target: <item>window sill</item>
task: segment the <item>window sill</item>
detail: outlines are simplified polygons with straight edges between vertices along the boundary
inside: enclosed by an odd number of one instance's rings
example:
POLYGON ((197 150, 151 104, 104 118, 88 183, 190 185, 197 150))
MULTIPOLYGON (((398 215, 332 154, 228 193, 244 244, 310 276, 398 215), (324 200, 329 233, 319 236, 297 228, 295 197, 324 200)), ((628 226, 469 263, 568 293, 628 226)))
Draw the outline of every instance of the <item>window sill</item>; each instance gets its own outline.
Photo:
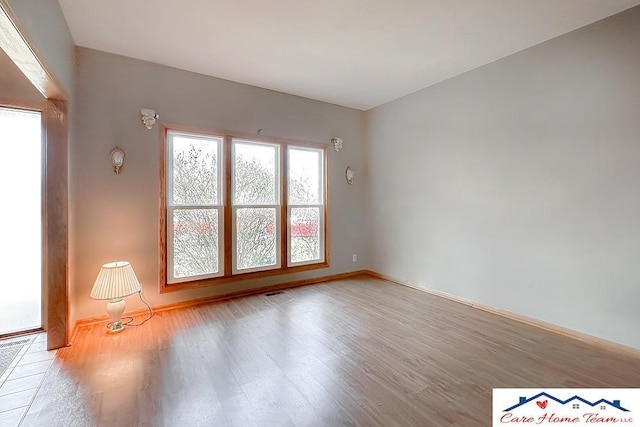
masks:
POLYGON ((160 292, 161 294, 190 289, 207 287, 212 286, 267 277, 278 276, 307 271, 328 268, 329 264, 325 261, 324 263, 310 264, 292 267, 248 273, 238 274, 231 276, 211 278, 169 284, 162 282, 160 285, 160 292))

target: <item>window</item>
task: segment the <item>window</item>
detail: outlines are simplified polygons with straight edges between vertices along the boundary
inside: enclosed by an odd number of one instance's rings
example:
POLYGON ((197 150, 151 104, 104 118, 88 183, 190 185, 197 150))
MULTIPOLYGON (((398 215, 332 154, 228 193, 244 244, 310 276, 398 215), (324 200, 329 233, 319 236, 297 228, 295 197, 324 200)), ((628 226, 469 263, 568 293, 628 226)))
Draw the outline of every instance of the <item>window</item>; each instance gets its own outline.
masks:
POLYGON ((322 260, 324 249, 324 239, 320 238, 324 235, 324 201, 323 168, 324 162, 323 153, 317 150, 294 146, 288 148, 288 214, 289 218, 288 225, 288 239, 289 243, 288 261, 290 265, 318 262, 322 260))
POLYGON ((216 277, 223 274, 222 264, 224 257, 222 252, 224 237, 220 232, 223 215, 222 211, 221 184, 221 148, 224 140, 219 137, 209 137, 170 132, 167 136, 167 173, 167 203, 166 210, 168 242, 167 248, 169 268, 167 274, 167 283, 175 283, 187 279, 194 279, 216 277))
POLYGON ((261 143, 244 140, 232 139, 232 157, 233 229, 236 233, 233 237, 234 248, 233 255, 233 272, 256 271, 280 267, 280 213, 281 209, 279 176, 280 162, 279 145, 261 143))
POLYGON ((208 285, 244 277, 286 273, 328 266, 326 250, 326 150, 322 145, 240 136, 223 133, 198 133, 166 128, 161 191, 162 206, 161 217, 161 290, 208 285))

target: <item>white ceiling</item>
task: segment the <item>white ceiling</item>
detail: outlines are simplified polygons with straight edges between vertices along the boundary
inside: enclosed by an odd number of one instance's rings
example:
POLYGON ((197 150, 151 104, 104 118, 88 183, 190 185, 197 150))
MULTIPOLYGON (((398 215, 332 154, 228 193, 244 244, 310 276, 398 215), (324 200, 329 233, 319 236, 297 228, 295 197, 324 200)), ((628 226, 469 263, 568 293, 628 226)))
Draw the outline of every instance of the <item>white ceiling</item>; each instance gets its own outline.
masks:
POLYGON ((76 45, 114 53, 265 88, 364 110, 369 109, 570 31, 639 4, 639 0, 205 0, 59 0, 76 45))

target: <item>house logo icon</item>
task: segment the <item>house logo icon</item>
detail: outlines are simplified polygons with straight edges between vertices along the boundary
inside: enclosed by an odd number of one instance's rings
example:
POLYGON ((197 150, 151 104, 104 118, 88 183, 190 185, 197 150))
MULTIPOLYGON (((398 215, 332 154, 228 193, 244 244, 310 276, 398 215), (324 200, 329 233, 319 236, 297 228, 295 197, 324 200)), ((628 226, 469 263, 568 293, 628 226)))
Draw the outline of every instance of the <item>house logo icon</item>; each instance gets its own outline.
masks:
POLYGON ((576 427, 591 427, 599 425, 635 427, 640 427, 640 406, 640 388, 493 388, 492 426, 509 425, 551 426, 558 427, 569 425, 576 427))
POLYGON ((549 401, 554 401, 562 405, 571 405, 574 409, 578 409, 582 404, 592 408, 598 408, 602 410, 610 408, 614 408, 624 412, 629 412, 629 410, 621 406, 621 400, 612 400, 612 401, 602 398, 596 401, 592 401, 576 395, 565 400, 560 399, 546 392, 541 392, 529 398, 522 396, 520 396, 518 403, 503 410, 503 412, 510 412, 524 405, 535 402, 538 407, 542 409, 545 409, 549 401))

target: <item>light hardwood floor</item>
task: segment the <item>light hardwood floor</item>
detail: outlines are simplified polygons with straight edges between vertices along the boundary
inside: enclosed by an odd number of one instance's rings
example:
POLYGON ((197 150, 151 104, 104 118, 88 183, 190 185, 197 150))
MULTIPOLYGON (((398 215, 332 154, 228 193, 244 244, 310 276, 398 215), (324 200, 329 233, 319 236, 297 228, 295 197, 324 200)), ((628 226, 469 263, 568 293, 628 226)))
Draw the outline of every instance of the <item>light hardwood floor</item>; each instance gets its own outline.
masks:
POLYGON ((22 424, 28 426, 322 426, 360 425, 365 426, 491 426, 491 395, 493 387, 632 387, 640 385, 640 360, 628 354, 610 352, 566 337, 412 289, 364 275, 359 277, 288 290, 273 296, 259 295, 186 309, 160 313, 142 327, 130 328, 117 335, 105 335, 104 325, 84 326, 70 347, 60 350, 22 424))

